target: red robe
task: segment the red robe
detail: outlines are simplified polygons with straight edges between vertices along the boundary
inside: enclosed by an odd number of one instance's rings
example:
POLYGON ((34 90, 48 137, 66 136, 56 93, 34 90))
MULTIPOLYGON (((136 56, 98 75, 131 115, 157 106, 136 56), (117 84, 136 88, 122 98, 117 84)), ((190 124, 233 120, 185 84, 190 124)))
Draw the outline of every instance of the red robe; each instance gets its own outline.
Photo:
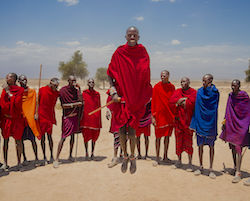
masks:
POLYGON ((86 90, 84 90, 82 94, 84 102, 85 108, 84 106, 83 116, 81 122, 81 127, 86 128, 95 129, 99 129, 102 127, 101 116, 101 111, 99 111, 91 115, 89 115, 87 114, 98 108, 101 106, 100 100, 100 96, 99 92, 95 91, 96 90, 91 91, 88 89, 86 90))
POLYGON ((172 110, 171 109, 169 101, 171 97, 175 90, 175 86, 169 82, 164 84, 160 81, 154 86, 153 90, 152 103, 151 110, 152 114, 155 118, 156 122, 156 129, 161 128, 172 126, 174 125, 174 115, 172 110))
POLYGON ((150 101, 152 94, 152 87, 150 83, 150 60, 147 52, 144 46, 140 44, 132 47, 126 44, 117 48, 117 49, 113 55, 107 71, 107 73, 111 78, 115 79, 115 85, 119 96, 123 98, 125 102, 125 106, 121 106, 122 113, 121 111, 119 119, 123 125, 127 123, 132 127, 136 129, 138 127, 141 117, 145 114, 146 104, 150 101))
POLYGON ((47 131, 50 135, 52 131, 52 125, 55 124, 56 124, 55 111, 55 105, 59 96, 59 92, 58 91, 54 91, 48 86, 44 86, 39 89, 39 106, 38 110, 39 118, 39 122, 41 130, 41 134, 44 135, 47 131), (49 124, 50 125, 48 129, 50 130, 46 130, 46 126, 47 128, 49 124))
POLYGON ((9 90, 12 95, 13 96, 9 96, 6 92, 4 88, 1 95, 0 103, 1 109, 1 122, 2 134, 4 139, 8 139, 11 136, 13 136, 15 140, 21 140, 25 126, 24 119, 22 112, 22 97, 24 90, 25 89, 16 85, 11 85, 13 86, 9 86, 9 90))
POLYGON ((196 95, 196 90, 192 88, 190 88, 187 90, 177 89, 172 96, 170 100, 170 103, 175 110, 175 126, 176 146, 176 153, 179 157, 183 151, 185 151, 189 154, 192 155, 193 153, 192 140, 193 131, 189 129, 190 124, 193 114, 195 105, 196 95), (186 107, 182 106, 176 105, 177 101, 181 98, 185 98, 183 97, 187 97, 186 102, 186 107))
POLYGON ((173 94, 170 100, 170 102, 172 105, 172 106, 176 108, 175 117, 178 117, 175 119, 179 119, 175 122, 180 125, 177 127, 180 127, 185 130, 189 129, 190 123, 193 115, 196 97, 196 90, 192 88, 190 88, 187 90, 183 90, 180 88, 181 89, 177 89, 173 94), (176 106, 177 101, 181 98, 185 98, 183 97, 187 97, 186 101, 186 105, 185 109, 183 106, 176 106))

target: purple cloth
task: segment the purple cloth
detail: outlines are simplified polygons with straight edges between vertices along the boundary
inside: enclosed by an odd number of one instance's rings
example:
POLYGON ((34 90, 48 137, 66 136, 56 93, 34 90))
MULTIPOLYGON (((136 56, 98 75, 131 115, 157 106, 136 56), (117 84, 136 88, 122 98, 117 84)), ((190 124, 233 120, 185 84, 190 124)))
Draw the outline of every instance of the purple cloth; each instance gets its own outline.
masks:
POLYGON ((225 126, 225 130, 223 130, 220 136, 221 139, 232 144, 236 146, 236 151, 241 154, 241 147, 248 146, 249 144, 249 139, 250 111, 250 100, 248 95, 245 91, 241 91, 236 95, 231 92, 229 95, 226 110, 225 117, 226 121, 225 126))
POLYGON ((72 117, 63 117, 62 120, 62 138, 65 138, 71 135, 79 132, 79 123, 78 116, 74 116, 72 117))
MULTIPOLYGON (((72 107, 74 108, 63 109, 62 124, 62 138, 65 138, 70 135, 76 133, 80 133, 80 126, 79 126, 82 110, 82 108, 80 107, 72 107)), ((71 87, 68 85, 69 86, 64 86, 60 91, 60 100, 62 105, 65 104, 80 102, 81 102, 80 97, 81 97, 81 93, 75 87, 71 87)))

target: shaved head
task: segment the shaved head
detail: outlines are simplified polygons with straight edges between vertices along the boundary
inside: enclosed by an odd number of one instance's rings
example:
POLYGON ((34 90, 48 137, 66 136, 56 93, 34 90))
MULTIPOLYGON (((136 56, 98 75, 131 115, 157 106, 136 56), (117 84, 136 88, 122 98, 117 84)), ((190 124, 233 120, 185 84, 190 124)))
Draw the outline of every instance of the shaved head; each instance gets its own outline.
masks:
POLYGON ((182 77, 181 80, 181 86, 183 90, 187 90, 189 87, 190 83, 190 79, 187 77, 182 77))
POLYGON ((213 75, 209 74, 205 74, 203 77, 202 81, 203 83, 203 87, 206 88, 209 86, 211 86, 213 81, 213 75))
POLYGON ((130 31, 136 31, 138 34, 139 36, 139 31, 137 27, 133 26, 131 26, 127 28, 126 33, 126 34, 130 31))

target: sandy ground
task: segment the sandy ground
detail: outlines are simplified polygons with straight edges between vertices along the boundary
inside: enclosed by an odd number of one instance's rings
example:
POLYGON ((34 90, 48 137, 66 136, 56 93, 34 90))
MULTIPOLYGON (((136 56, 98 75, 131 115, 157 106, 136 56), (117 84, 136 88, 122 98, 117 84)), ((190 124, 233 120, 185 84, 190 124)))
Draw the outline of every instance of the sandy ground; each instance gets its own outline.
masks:
MULTIPOLYGON (((250 176, 250 152, 248 149, 244 156, 242 166, 244 180, 237 184, 231 184, 232 176, 222 172, 224 162, 227 168, 232 168, 233 164, 230 151, 227 144, 218 139, 215 145, 215 154, 214 167, 217 177, 214 181, 206 175, 196 176, 182 169, 175 169, 170 165, 162 165, 155 167, 152 166, 152 160, 137 160, 137 171, 133 176, 128 172, 124 174, 120 172, 120 164, 113 168, 108 168, 107 165, 111 160, 113 153, 113 136, 108 132, 110 123, 104 116, 106 110, 103 110, 102 117, 103 127, 101 131, 100 137, 97 142, 95 151, 96 161, 84 161, 85 154, 82 135, 78 135, 78 149, 77 162, 71 163, 67 162, 69 147, 69 139, 66 140, 60 158, 63 159, 63 163, 58 169, 54 169, 51 164, 45 166, 35 167, 31 165, 26 168, 24 172, 16 172, 12 169, 8 172, 0 172, 0 201, 15 201, 19 200, 24 201, 45 201, 50 200, 57 201, 73 201, 77 200, 96 201, 169 201, 176 200, 183 201, 187 200, 198 201, 214 200, 223 201, 244 201, 249 200, 250 188, 243 185, 243 181, 250 176)), ((215 82, 220 91, 219 118, 218 122, 220 134, 220 123, 224 116, 225 108, 228 94, 230 91, 230 82, 225 81, 223 82, 215 82)), ((53 127, 54 150, 55 155, 57 147, 61 134, 61 114, 62 112, 58 106, 56 111, 57 121, 57 126, 53 127)), ((16 153, 13 139, 11 139, 9 146, 9 166, 16 166, 16 153)), ((176 160, 175 149, 175 138, 173 134, 170 140, 169 155, 170 159, 176 160)), ((155 153, 154 140, 155 142, 154 129, 152 126, 150 141, 149 155, 153 157, 155 153)), ((29 160, 33 160, 34 156, 30 142, 26 140, 25 144, 27 156, 29 160)), ((194 152, 193 163, 197 168, 198 162, 198 156, 195 136, 194 139, 194 152)), ((206 146, 204 156, 204 166, 208 169, 209 161, 208 148, 206 146)), ((102 98, 102 105, 106 100, 105 90, 99 90, 102 98)), ((242 90, 247 91, 250 95, 250 85, 242 84, 242 90)), ((198 81, 190 84, 196 89, 200 87, 202 82, 198 81)), ((41 145, 37 140, 38 144, 39 158, 42 159, 41 145)), ((1 143, 0 161, 3 161, 2 147, 3 139, 1 143)), ((183 153, 183 162, 187 164, 187 155, 183 153)), ((36 85, 37 81, 33 81, 30 85, 36 85)), ((47 155, 49 156, 48 144, 47 146, 47 155)), ((142 154, 144 154, 144 146, 142 146, 142 154)), ((178 88, 179 83, 174 82, 178 88)), ((163 149, 163 143, 161 149, 161 154, 163 149)), ((48 81, 43 81, 43 85, 48 81)))

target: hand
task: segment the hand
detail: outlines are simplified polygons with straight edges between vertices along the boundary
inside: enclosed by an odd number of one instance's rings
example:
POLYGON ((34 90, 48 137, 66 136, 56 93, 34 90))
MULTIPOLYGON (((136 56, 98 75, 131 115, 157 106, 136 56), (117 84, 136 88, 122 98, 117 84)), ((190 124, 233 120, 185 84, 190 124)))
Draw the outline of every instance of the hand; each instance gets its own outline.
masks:
POLYGON ((77 82, 75 85, 76 88, 80 89, 80 86, 77 82))
POLYGON ((36 120, 38 120, 38 113, 35 113, 34 118, 36 120))
POLYGON ((112 97, 112 100, 117 103, 121 101, 121 97, 118 96, 118 94, 114 94, 112 97))
POLYGON ((106 119, 109 120, 111 116, 109 109, 108 111, 107 109, 106 114, 106 119))

